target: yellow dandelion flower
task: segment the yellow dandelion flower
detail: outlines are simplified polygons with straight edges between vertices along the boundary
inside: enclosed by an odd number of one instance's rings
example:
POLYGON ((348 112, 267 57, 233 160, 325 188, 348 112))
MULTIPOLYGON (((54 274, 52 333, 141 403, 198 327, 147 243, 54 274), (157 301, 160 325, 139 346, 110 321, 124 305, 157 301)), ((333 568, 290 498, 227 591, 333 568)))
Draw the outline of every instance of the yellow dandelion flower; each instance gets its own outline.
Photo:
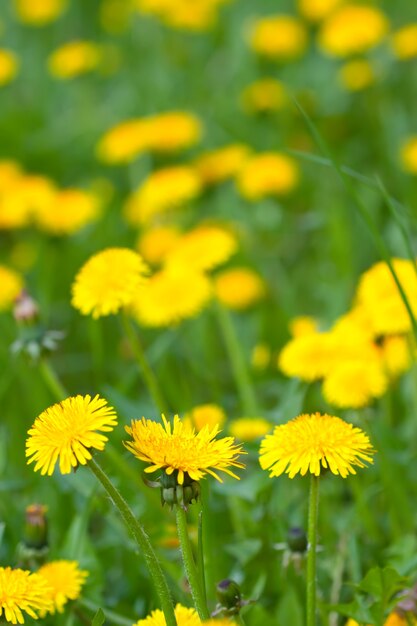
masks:
POLYGON ((378 9, 372 6, 347 4, 340 7, 325 20, 319 33, 318 41, 323 51, 332 56, 342 57, 365 52, 379 44, 384 38, 388 30, 389 24, 385 15, 378 9))
POLYGON ((408 60, 417 57, 417 23, 412 23, 406 25, 394 33, 391 38, 391 46, 395 56, 401 60, 408 60))
POLYGON ((216 425, 220 428, 223 426, 226 420, 226 415, 224 411, 220 406, 213 404, 204 404, 193 407, 184 417, 184 421, 190 420, 193 427, 198 431, 202 430, 206 425, 209 429, 213 429, 216 425))
POLYGON ((48 203, 38 209, 35 214, 35 218, 39 227, 49 233, 56 235, 71 235, 82 229, 83 227, 97 219, 99 215, 99 209, 97 198, 91 193, 75 188, 62 190, 57 192, 53 202, 48 203))
POLYGON ((367 463, 373 463, 372 456, 375 452, 367 436, 361 429, 357 428, 337 417, 316 413, 314 414, 303 414, 283 425, 276 426, 272 435, 267 435, 261 443, 260 454, 260 464, 262 469, 269 470, 271 477, 278 476, 285 472, 292 478, 299 473, 303 476, 308 472, 319 477, 322 470, 329 468, 332 473, 345 478, 350 474, 356 474, 354 466, 365 467, 367 463))
POLYGON ((158 327, 170 326, 176 324, 185 319, 191 318, 199 314, 208 303, 211 297, 211 287, 210 282, 204 274, 195 270, 191 267, 175 266, 168 266, 152 276, 132 303, 132 313, 139 323, 145 326, 158 327))
POLYGON ((266 343, 261 343, 254 346, 252 350, 251 357, 251 364, 254 369, 262 370, 269 366, 271 359, 271 349, 266 343))
POLYGON ((42 412, 28 432, 29 437, 26 442, 26 455, 28 459, 27 464, 35 462, 34 472, 40 470, 42 475, 52 475, 56 464, 59 460, 59 469, 62 474, 67 474, 79 464, 84 465, 92 458, 90 447, 102 451, 108 438, 100 432, 111 432, 117 423, 116 413, 113 408, 107 405, 107 401, 97 395, 93 398, 89 395, 83 396, 77 395, 54 405, 42 412))
POLYGON ((19 179, 22 174, 21 166, 17 162, 10 160, 6 159, 4 160, 0 160, 0 194, 4 193, 13 184, 19 179))
POLYGON ((15 8, 18 17, 20 21, 31 26, 43 26, 56 20, 65 11, 67 4, 67 0, 38 0, 34 2, 33 0, 14 0, 15 8))
POLYGON ((11 229, 24 227, 30 224, 34 215, 44 207, 48 206, 55 199, 56 188, 52 181, 45 177, 32 175, 24 175, 11 179, 9 184, 0 195, 0 228, 11 229))
POLYGON ((87 571, 80 570, 77 561, 59 560, 47 563, 38 570, 38 574, 42 576, 47 582, 51 590, 48 596, 53 600, 53 607, 47 612, 54 613, 57 611, 62 614, 64 607, 68 601, 77 599, 80 595, 82 587, 88 575, 87 571))
POLYGON ((169 111, 171 112, 160 113, 149 118, 150 148, 152 151, 166 153, 175 152, 186 149, 194 145, 200 141, 202 134, 202 125, 200 120, 194 115, 188 112, 178 111, 169 111))
POLYGON ((291 60, 302 55, 307 45, 307 33, 305 28, 301 21, 291 16, 283 15, 277 15, 262 18, 257 20, 253 25, 250 36, 250 44, 253 50, 260 55, 273 59, 283 61, 291 60))
POLYGON ((384 626, 409 626, 410 623, 412 624, 416 624, 417 620, 413 617, 410 622, 410 620, 406 617, 394 611, 388 616, 384 624, 384 626))
POLYGON ((247 113, 263 113, 280 110, 288 103, 288 98, 285 86, 279 81, 273 78, 264 78, 253 82, 244 89, 241 95, 241 102, 244 109, 247 113))
POLYGON ((255 201, 271 195, 276 196, 284 195, 292 191, 297 184, 299 179, 299 171, 296 162, 291 158, 279 153, 269 152, 256 155, 248 159, 244 164, 237 176, 237 187, 242 196, 248 200, 255 201))
POLYGON ((24 283, 22 277, 15 271, 5 266, 0 265, 0 312, 11 308, 14 302, 24 287, 24 283))
POLYGON ((232 178, 237 174, 250 153, 250 149, 246 146, 242 144, 232 144, 207 152, 199 156, 194 163, 194 165, 204 185, 212 185, 220 183, 232 178))
POLYGON ((54 77, 63 80, 68 80, 89 72, 95 69, 99 63, 101 54, 100 48, 96 43, 88 41, 70 41, 57 49, 49 56, 48 63, 49 70, 54 77))
POLYGON ((377 361, 375 360, 371 361, 364 359, 342 361, 334 366, 323 382, 323 395, 327 402, 339 408, 361 408, 366 406, 376 398, 380 397, 386 392, 388 384, 388 380, 381 360, 377 361))
POLYGON ((133 225, 140 225, 148 222, 154 217, 182 207, 196 198, 201 193, 201 181, 195 169, 189 166, 183 166, 178 165, 164 168, 153 172, 129 198, 125 208, 126 219, 133 225))
POLYGON ((317 320, 310 316, 298 316, 291 319, 289 325, 289 329, 291 334, 294 338, 317 333, 318 331, 318 325, 317 320))
POLYGON ((151 135, 148 120, 141 118, 137 118, 120 123, 113 127, 104 134, 97 147, 96 152, 99 159, 109 164, 125 163, 134 160, 137 156, 150 148, 151 144, 150 135, 151 135))
POLYGON ((168 3, 165 11, 161 16, 162 20, 169 26, 173 28, 195 32, 205 31, 213 27, 217 20, 217 4, 220 4, 219 0, 195 0, 190 4, 189 0, 176 0, 175 3, 168 3))
POLYGON ((319 22, 326 18, 341 2, 343 0, 298 0, 298 10, 303 17, 313 22, 319 22))
POLYGON ((375 74, 372 65, 366 59, 358 59, 349 62, 342 66, 339 73, 339 77, 342 85, 349 91, 355 92, 365 89, 375 82, 375 74))
POLYGON ((228 308, 239 311, 244 310, 252 306, 265 296, 266 290, 266 285, 260 276, 251 269, 242 267, 231 268, 216 275, 214 279, 214 289, 216 297, 222 304, 228 308))
POLYGON ((272 429, 272 424, 265 419, 260 417, 253 417, 243 418, 245 417, 233 420, 230 424, 229 429, 230 434, 238 440, 246 442, 254 441, 255 440, 266 435, 272 429))
MULTIPOLYGON (((411 331, 411 324, 410 319, 396 284, 386 263, 378 262, 365 272, 360 279, 356 294, 357 303, 364 308, 377 335, 394 334, 403 334, 411 331)), ((412 261, 395 257, 392 261, 393 266, 406 295, 414 315, 417 315, 417 278, 412 261)))
POLYGON ((322 333, 317 332, 309 334, 298 336, 288 342, 281 351, 278 358, 278 368, 286 375, 292 377, 297 377, 305 381, 310 382, 323 378, 329 371, 332 365, 334 354, 334 347, 330 333, 322 333))
POLYGON ((108 248, 92 256, 79 271, 72 286, 72 305, 84 315, 91 315, 95 320, 99 317, 117 313, 123 308, 131 304, 135 298, 139 297, 145 283, 148 269, 141 256, 132 250, 124 248, 108 248))
POLYGON ((243 453, 241 446, 234 443, 233 437, 227 437, 220 439, 215 439, 219 432, 218 425, 210 429, 207 425, 197 434, 189 423, 182 423, 178 416, 174 417, 173 425, 162 416, 163 424, 143 418, 132 422, 130 427, 125 427, 126 432, 131 436, 133 440, 125 443, 126 448, 140 460, 150 464, 144 471, 150 473, 163 469, 168 476, 178 471, 178 484, 183 485, 185 473, 194 481, 199 481, 208 473, 222 483, 221 477, 215 472, 223 472, 235 478, 240 479, 229 467, 244 468, 243 464, 237 460, 239 455, 243 453))
POLYGON ((145 260, 152 265, 159 265, 164 262, 167 255, 175 246, 181 236, 180 230, 174 226, 156 226, 148 229, 139 236, 137 247, 138 250, 145 260))
MULTIPOLYGON (((185 607, 178 603, 175 608, 175 615, 178 626, 201 626, 201 621, 195 609, 185 607)), ((133 626, 166 626, 166 621, 163 612, 158 609, 151 612, 149 616, 136 622, 133 626)))
POLYGON ((188 265, 197 270, 208 271, 226 262, 235 252, 237 248, 237 243, 236 236, 227 228, 223 226, 212 224, 203 224, 182 235, 176 242, 173 247, 166 256, 167 263, 174 264, 188 265))
POLYGON ((219 619, 210 619, 203 622, 204 626, 237 626, 236 622, 227 618, 221 618, 219 619))
POLYGON ((402 163, 403 169, 407 172, 411 174, 417 174, 417 136, 411 136, 404 142, 401 148, 400 153, 400 158, 402 163))
POLYGON ((39 617, 39 612, 48 610, 52 607, 52 602, 49 596, 50 587, 45 579, 37 573, 33 573, 20 569, 13 569, 10 567, 0 567, 0 619, 3 619, 3 614, 6 622, 14 624, 23 624, 25 620, 24 613, 34 619, 39 617))
POLYGON ((354 338, 356 343, 361 340, 364 344, 371 342, 375 337, 375 330, 368 312, 365 307, 357 304, 349 311, 345 314, 339 317, 332 326, 332 334, 342 339, 345 337, 354 338))
POLYGON ((14 79, 18 72, 19 66, 19 62, 18 58, 15 53, 9 50, 4 49, 0 49, 0 87, 9 83, 14 79))
POLYGON ((403 374, 411 367, 411 354, 410 339, 403 335, 392 335, 383 337, 381 345, 381 355, 385 369, 389 376, 394 378, 403 374))

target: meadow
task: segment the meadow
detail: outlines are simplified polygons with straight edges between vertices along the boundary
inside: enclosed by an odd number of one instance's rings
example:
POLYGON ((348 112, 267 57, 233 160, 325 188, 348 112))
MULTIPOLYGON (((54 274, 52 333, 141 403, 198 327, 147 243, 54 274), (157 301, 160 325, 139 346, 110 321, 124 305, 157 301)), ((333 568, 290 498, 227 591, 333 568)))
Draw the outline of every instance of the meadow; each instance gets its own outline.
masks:
POLYGON ((367 626, 407 626, 417 623, 417 428, 417 263, 416 259, 417 145, 417 6, 409 0, 257 0, 1 0, 0 11, 0 622, 68 626, 367 626))

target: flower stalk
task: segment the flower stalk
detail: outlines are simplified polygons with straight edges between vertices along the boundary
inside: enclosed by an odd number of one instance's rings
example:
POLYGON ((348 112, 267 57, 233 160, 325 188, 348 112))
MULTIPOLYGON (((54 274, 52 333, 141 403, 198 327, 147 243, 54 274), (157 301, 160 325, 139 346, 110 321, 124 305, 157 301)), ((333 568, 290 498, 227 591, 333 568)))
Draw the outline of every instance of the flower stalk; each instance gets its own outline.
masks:
POLYGON ((106 491, 138 545, 146 563, 160 601, 162 610, 164 614, 167 626, 177 626, 172 599, 168 585, 156 555, 145 531, 140 523, 135 517, 129 506, 120 493, 109 479, 106 474, 94 458, 88 462, 88 466, 106 491))
POLYGON ((306 591, 307 605, 307 626, 316 626, 316 567, 317 535, 318 507, 319 499, 319 477, 311 473, 308 518, 308 543, 307 566, 307 587, 306 591))

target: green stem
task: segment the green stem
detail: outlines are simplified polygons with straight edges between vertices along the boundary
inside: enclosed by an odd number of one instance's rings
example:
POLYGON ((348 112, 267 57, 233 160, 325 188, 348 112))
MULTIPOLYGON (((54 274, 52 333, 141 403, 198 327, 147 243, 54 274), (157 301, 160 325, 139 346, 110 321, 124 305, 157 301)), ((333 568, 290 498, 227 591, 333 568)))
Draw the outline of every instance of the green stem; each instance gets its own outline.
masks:
POLYGON ((161 413, 168 416, 168 409, 164 398, 155 375, 148 361, 138 336, 134 328, 130 319, 124 312, 122 315, 122 322, 124 330, 142 373, 149 392, 156 406, 161 413))
POLYGON ((245 359, 229 313, 220 303, 215 302, 215 310, 217 317, 223 336, 236 384, 239 393, 241 404, 246 416, 255 416, 259 414, 257 401, 252 383, 246 365, 245 359))
POLYGON ((48 360, 42 359, 39 363, 39 370, 48 388, 59 403, 66 398, 67 398, 69 394, 59 379, 52 367, 50 365, 48 360))
POLYGON ((210 619, 210 616, 204 598, 204 594, 201 587, 201 581, 195 563, 191 545, 188 533, 186 514, 184 510, 180 505, 176 505, 176 518, 178 535, 180 542, 183 561, 186 574, 197 613, 202 621, 210 619))
POLYGON ((170 592, 169 588, 159 562, 147 535, 141 524, 135 517, 129 506, 120 493, 109 479, 98 463, 93 458, 88 462, 88 466, 99 481, 111 499, 114 505, 118 510, 126 526, 133 536, 140 549, 146 563, 160 601, 162 610, 164 614, 167 626, 176 626, 177 624, 170 592))
POLYGON ((316 562, 317 540, 318 500, 319 502, 319 477, 312 474, 311 477, 308 518, 308 544, 307 567, 307 587, 306 591, 307 603, 307 626, 316 626, 316 562))
POLYGON ((204 600, 204 604, 207 605, 207 601, 206 584, 205 575, 204 552, 204 542, 203 527, 204 521, 203 514, 203 510, 200 510, 198 517, 198 539, 197 562, 197 568, 200 574, 200 582, 203 594, 204 600))

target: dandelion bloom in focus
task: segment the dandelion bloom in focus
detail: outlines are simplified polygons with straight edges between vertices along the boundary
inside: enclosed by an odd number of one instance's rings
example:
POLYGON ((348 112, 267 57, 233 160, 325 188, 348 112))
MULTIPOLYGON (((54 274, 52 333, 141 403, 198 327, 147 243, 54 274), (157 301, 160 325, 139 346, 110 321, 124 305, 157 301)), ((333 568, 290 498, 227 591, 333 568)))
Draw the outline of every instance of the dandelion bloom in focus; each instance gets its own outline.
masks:
POLYGON ((224 411, 220 406, 213 404, 204 404, 193 407, 184 417, 184 421, 190 420, 193 427, 198 431, 202 430, 206 425, 211 429, 217 425, 220 429, 223 426, 226 420, 226 416, 224 411))
POLYGON ((72 305, 84 315, 91 314, 94 319, 111 314, 115 314, 125 307, 131 304, 135 298, 139 297, 146 281, 148 269, 141 256, 132 250, 124 248, 108 248, 92 256, 83 266, 78 273, 72 286, 72 305))
POLYGON ((301 15, 312 22, 320 22, 330 14, 343 0, 298 0, 298 9, 301 15))
POLYGON ((28 432, 29 437, 26 442, 26 455, 28 459, 27 464, 35 462, 34 472, 40 470, 42 475, 52 475, 58 461, 61 474, 68 474, 80 464, 85 465, 92 457, 90 447, 102 451, 108 438, 100 432, 111 432, 117 423, 116 413, 113 408, 108 405, 106 400, 97 395, 93 398, 89 395, 83 396, 77 395, 54 405, 42 412, 28 432))
POLYGON ((287 104, 288 98, 284 84, 273 78, 264 78, 253 82, 244 89, 241 95, 241 100, 244 110, 249 113, 263 113, 280 110, 287 104))
POLYGON ((189 166, 176 165, 164 168, 151 173, 135 192, 128 199, 125 209, 126 219, 133 225, 139 225, 148 223, 157 216, 182 207, 195 199, 201 193, 201 181, 195 169, 189 166))
POLYGON ((237 243, 236 236, 227 228, 223 226, 212 224, 203 224, 182 235, 176 242, 167 255, 167 262, 171 264, 176 264, 189 265, 196 270, 201 270, 205 271, 210 270, 226 262, 235 252, 237 248, 237 243))
POLYGON ((15 10, 20 21, 31 26, 43 26, 56 20, 64 11, 67 5, 67 0, 14 0, 15 10))
POLYGON ((243 453, 240 445, 236 445, 232 437, 215 439, 219 432, 218 425, 211 428, 207 426, 197 433, 189 423, 183 423, 176 415, 172 424, 162 415, 163 424, 144 418, 132 422, 130 426, 125 427, 126 432, 132 437, 132 441, 125 442, 125 447, 139 459, 149 464, 145 472, 150 473, 163 469, 168 476, 178 471, 178 484, 183 485, 185 473, 193 480, 198 481, 208 473, 222 483, 221 477, 216 472, 223 472, 235 478, 239 479, 230 467, 242 468, 245 466, 237 460, 239 455, 243 453))
POLYGON ((47 612, 54 613, 57 611, 63 613, 64 607, 68 601, 77 599, 80 595, 82 587, 88 575, 87 571, 80 570, 77 561, 59 560, 46 563, 38 570, 38 574, 46 580, 51 591, 47 594, 53 600, 53 607, 47 612))
POLYGON ((406 172, 413 174, 417 174, 417 136, 411 136, 402 144, 400 155, 403 167, 406 172))
POLYGON ((14 624, 23 624, 25 620, 24 613, 34 619, 38 618, 40 612, 47 611, 52 608, 52 601, 49 595, 50 588, 46 580, 38 574, 20 569, 13 569, 10 567, 0 567, 0 619, 5 618, 6 622, 14 624))
POLYGON ((99 209, 96 197, 91 193, 78 189, 73 188, 59 191, 55 195, 54 200, 39 208, 35 214, 35 218, 39 227, 43 230, 54 235, 71 235, 77 232, 90 223, 97 219, 99 214, 99 209))
POLYGON ((138 250, 147 263, 154 265, 159 265, 164 262, 167 255, 175 246, 178 241, 181 237, 181 232, 176 226, 168 225, 164 226, 162 225, 150 228, 144 231, 139 237, 137 245, 138 250))
POLYGON ((220 148, 204 153, 197 158, 194 165, 204 185, 212 185, 220 183, 233 178, 237 173, 247 158, 250 152, 249 148, 243 144, 231 144, 220 148))
POLYGON ((279 153, 271 152, 256 155, 248 159, 243 166, 237 176, 237 187, 242 196, 249 200, 254 201, 259 200, 267 196, 278 196, 287 194, 295 188, 299 179, 299 171, 296 162, 291 158, 279 153))
POLYGON ((51 73, 54 77, 64 80, 68 80, 89 72, 93 70, 98 66, 101 55, 100 48, 96 43, 88 41, 72 41, 63 45, 54 51, 50 56, 48 60, 48 66, 51 73))
POLYGON ((339 73, 339 77, 342 85, 349 91, 356 92, 364 89, 374 83, 375 79, 374 71, 371 64, 366 59, 358 59, 349 62, 342 66, 339 73))
POLYGON ((18 72, 19 66, 19 62, 17 57, 14 52, 4 49, 0 49, 0 87, 9 83, 14 79, 18 72))
POLYGON ((379 9, 371 6, 347 4, 343 5, 329 16, 322 26, 318 38, 320 47, 328 54, 332 56, 341 57, 363 53, 379 44, 384 38, 390 26, 386 17, 379 9))
POLYGON ((238 440, 246 442, 254 441, 255 440, 266 435, 271 430, 272 424, 265 419, 260 417, 249 417, 247 418, 239 418, 234 420, 230 423, 229 430, 230 434, 238 440))
POLYGON ((264 282, 260 276, 251 269, 242 267, 238 267, 222 271, 214 277, 214 290, 217 298, 225 307, 238 311, 247 309, 263 298, 266 292, 266 287, 264 282))
POLYGON ((22 277, 15 271, 5 266, 0 265, 0 312, 11 308, 14 302, 24 287, 24 283, 22 277))
POLYGON ((365 467, 367 463, 373 463, 372 456, 375 452, 366 434, 360 429, 336 417, 325 414, 316 413, 314 414, 303 414, 283 425, 276 426, 272 434, 265 437, 261 443, 260 454, 260 464, 262 469, 269 470, 271 477, 278 476, 285 472, 292 478, 299 473, 303 476, 308 472, 317 476, 325 469, 329 468, 332 473, 346 478, 350 474, 356 474, 354 466, 365 467))
POLYGON ((174 325, 183 320, 191 318, 199 314, 208 303, 212 294, 210 281, 203 273, 195 270, 191 267, 177 266, 168 266, 153 275, 134 300, 131 307, 132 313, 139 323, 145 326, 156 327, 162 327, 174 325))
POLYGON ((253 25, 250 37, 250 45, 255 52, 271 59, 283 61, 291 60, 302 55, 307 45, 307 33, 305 28, 301 21, 293 17, 285 15, 278 15, 261 18, 257 20, 253 25))
MULTIPOLYGON (((201 621, 195 609, 185 607, 178 603, 175 608, 175 615, 178 626, 201 626, 201 621)), ((158 609, 151 612, 149 616, 136 622, 133 626, 166 626, 165 616, 161 610, 158 609)))
POLYGON ((391 38, 391 46, 395 56, 401 60, 408 60, 417 57, 417 23, 412 23, 406 25, 395 32, 391 38))

